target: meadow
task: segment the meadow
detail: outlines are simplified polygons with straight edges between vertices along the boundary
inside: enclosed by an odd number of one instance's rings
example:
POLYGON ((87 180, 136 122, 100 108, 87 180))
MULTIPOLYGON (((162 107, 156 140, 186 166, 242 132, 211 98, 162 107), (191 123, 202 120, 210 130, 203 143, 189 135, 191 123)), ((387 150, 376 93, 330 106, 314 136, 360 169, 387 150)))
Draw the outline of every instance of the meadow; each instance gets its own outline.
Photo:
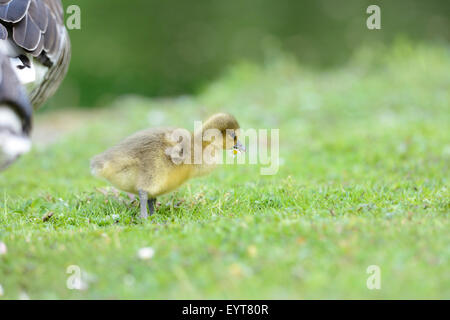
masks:
MULTIPOLYGON (((0 256, 0 298, 63 299, 183 299, 244 298, 248 299, 375 298, 450 298, 449 168, 450 152, 450 52, 448 46, 418 45, 399 40, 393 47, 361 48, 345 65, 325 70, 311 69, 280 51, 268 57, 260 64, 244 62, 237 64, 194 96, 152 99, 136 96, 122 96, 108 108, 88 110, 82 126, 48 144, 35 144, 33 151, 0 176, 0 241, 4 246, 0 256), (234 114, 243 128, 280 129, 280 168, 275 176, 260 176, 260 165, 225 165, 207 177, 191 181, 175 192, 158 199, 157 213, 147 221, 140 221, 138 201, 90 175, 89 159, 133 132, 148 127, 169 125, 193 129, 193 123, 219 110, 234 114), (377 265, 381 271, 381 289, 369 290, 366 284, 368 266, 377 265), (82 290, 71 290, 66 286, 72 270, 68 266, 78 266, 82 273, 82 290), (153 256, 138 255, 141 248, 152 248, 153 256)), ((36 126, 53 111, 39 113, 36 126)))

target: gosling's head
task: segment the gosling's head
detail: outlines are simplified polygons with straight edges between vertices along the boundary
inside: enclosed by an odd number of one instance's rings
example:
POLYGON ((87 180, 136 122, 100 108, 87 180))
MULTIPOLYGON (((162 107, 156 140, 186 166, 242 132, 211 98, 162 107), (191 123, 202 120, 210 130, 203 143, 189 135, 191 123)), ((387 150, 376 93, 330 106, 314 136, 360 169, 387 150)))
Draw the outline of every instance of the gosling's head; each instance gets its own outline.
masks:
POLYGON ((226 113, 219 113, 210 117, 204 124, 202 130, 204 134, 208 135, 208 130, 218 130, 222 136, 222 149, 233 149, 239 151, 245 151, 244 146, 240 143, 238 139, 240 131, 240 127, 238 122, 235 117, 230 114, 226 113))

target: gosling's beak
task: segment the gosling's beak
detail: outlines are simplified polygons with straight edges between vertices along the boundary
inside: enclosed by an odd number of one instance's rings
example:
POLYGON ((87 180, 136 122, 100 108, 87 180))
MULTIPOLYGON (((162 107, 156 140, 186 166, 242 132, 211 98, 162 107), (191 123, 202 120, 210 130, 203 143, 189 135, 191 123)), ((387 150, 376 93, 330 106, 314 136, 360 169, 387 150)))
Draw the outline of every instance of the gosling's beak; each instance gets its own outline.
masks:
POLYGON ((239 150, 241 152, 246 152, 246 149, 239 140, 238 140, 236 144, 233 148, 234 149, 239 150))
POLYGON ((29 134, 31 130, 32 108, 27 96, 26 91, 18 79, 12 67, 8 57, 0 53, 0 171, 4 169, 21 155, 29 151, 31 144, 29 134))

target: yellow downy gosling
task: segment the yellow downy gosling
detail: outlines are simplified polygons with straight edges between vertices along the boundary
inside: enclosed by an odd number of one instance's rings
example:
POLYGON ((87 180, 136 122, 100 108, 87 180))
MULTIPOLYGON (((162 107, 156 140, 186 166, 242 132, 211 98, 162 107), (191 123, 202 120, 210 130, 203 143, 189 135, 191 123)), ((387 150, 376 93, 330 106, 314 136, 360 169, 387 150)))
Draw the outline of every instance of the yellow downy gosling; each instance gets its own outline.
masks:
POLYGON ((141 131, 125 139, 117 145, 94 157, 91 161, 91 168, 93 175, 107 180, 116 187, 126 192, 137 194, 140 199, 141 218, 148 218, 147 204, 151 216, 154 212, 156 198, 177 188, 189 179, 211 172, 215 165, 214 156, 220 156, 220 150, 233 149, 234 154, 246 150, 238 140, 239 125, 236 119, 231 114, 220 113, 212 116, 203 124, 202 128, 193 133, 181 128, 153 128, 141 131))

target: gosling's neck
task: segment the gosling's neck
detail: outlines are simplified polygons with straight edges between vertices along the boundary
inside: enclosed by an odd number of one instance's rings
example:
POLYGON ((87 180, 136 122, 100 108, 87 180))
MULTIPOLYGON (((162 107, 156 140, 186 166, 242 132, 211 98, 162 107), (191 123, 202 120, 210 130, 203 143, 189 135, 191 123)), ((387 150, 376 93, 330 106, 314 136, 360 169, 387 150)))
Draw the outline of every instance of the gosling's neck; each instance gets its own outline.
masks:
POLYGON ((204 132, 209 129, 203 127, 203 130, 197 132, 192 134, 191 151, 191 176, 195 177, 198 176, 203 176, 210 173, 217 167, 217 163, 212 163, 208 162, 208 159, 205 159, 206 153, 211 153, 216 155, 220 155, 222 147, 217 141, 204 141, 203 138, 204 132), (201 160, 200 163, 196 163, 198 162, 197 158, 201 160), (195 146, 196 143, 201 146, 195 146), (196 158, 196 152, 199 153, 196 158))

